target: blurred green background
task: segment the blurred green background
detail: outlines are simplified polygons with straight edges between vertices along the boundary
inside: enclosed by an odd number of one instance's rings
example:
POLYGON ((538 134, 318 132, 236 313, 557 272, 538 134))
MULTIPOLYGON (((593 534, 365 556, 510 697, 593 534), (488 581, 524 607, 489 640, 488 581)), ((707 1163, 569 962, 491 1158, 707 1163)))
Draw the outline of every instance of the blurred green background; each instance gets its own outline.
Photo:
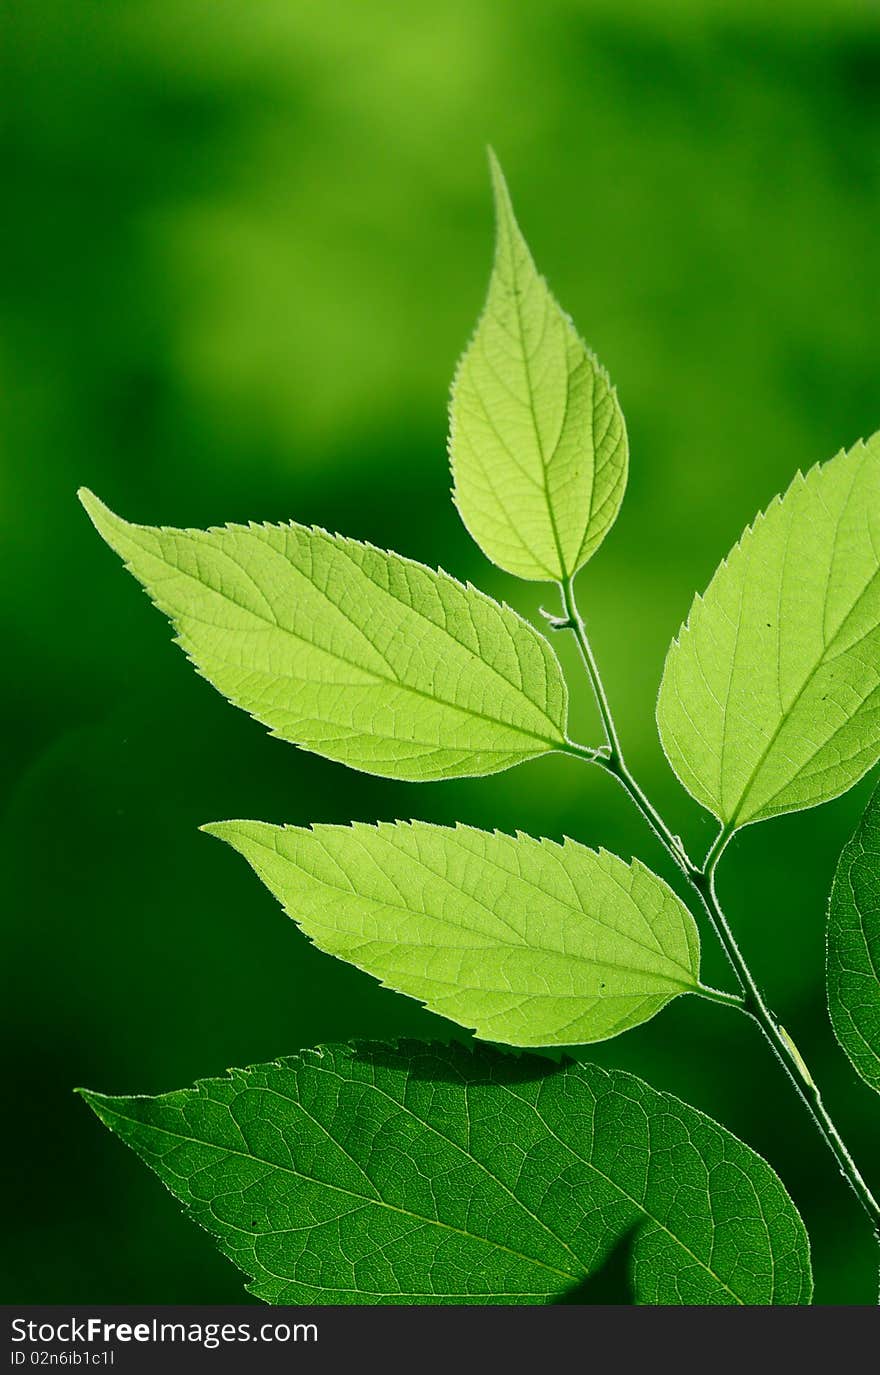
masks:
MULTIPOLYGON (((570 760, 546 759, 494 778, 417 787, 361 776, 276 741, 197 678, 171 643, 168 628, 94 533, 73 495, 84 482, 131 520, 200 525, 252 518, 317 522, 469 577, 532 616, 549 592, 498 575, 469 541, 449 501, 445 440, 447 383, 484 298, 493 235, 484 144, 495 144, 539 264, 618 384, 632 440, 632 480, 619 522, 579 586, 632 765, 697 853, 715 829, 671 778, 656 739, 652 713, 665 650, 692 598, 749 519, 794 473, 880 426, 877 319, 880 312, 880 17, 876 6, 800 0, 789 5, 673 0, 452 0, 417 5, 375 1, 14 0, 2 7, 4 148, 2 400, 3 845, 7 1126, 4 1135, 5 1301, 242 1301, 242 1280, 134 1157, 96 1123, 71 1088, 153 1092, 331 1038, 449 1035, 448 1025, 308 946, 237 856, 196 831, 201 822, 237 816, 303 823, 412 817, 573 836, 671 868, 611 780, 570 760)), ((868 1226, 755 1032, 725 1009, 682 999, 649 1025, 589 1054, 636 1071, 715 1115, 772 1160, 800 1206, 813 1239, 818 1303, 875 1302, 876 1274, 868 1226)), ((830 807, 747 830, 730 849, 719 886, 755 971, 810 1062, 876 1186, 878 1105, 856 1080, 829 1032, 823 994, 823 911, 836 857, 867 797, 868 782, 830 807)), ((588 693, 576 683, 580 738, 598 739, 588 693)), ((728 981, 709 937, 704 961, 709 980, 728 981)))

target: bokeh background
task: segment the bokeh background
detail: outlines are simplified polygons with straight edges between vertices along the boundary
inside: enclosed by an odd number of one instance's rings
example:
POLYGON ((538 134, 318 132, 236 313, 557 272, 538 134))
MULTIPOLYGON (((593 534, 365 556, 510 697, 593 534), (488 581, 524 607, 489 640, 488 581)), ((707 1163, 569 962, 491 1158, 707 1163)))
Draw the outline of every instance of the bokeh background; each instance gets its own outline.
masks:
MULTIPOLYGON (((72 1087, 154 1092, 332 1038, 449 1035, 448 1025, 308 946, 237 856, 197 831, 198 823, 237 815, 297 823, 417 817, 572 836, 644 858, 673 880, 669 864, 610 779, 568 760, 546 759, 494 778, 418 787, 361 776, 275 741, 191 672, 157 614, 94 533, 73 495, 84 482, 132 520, 200 525, 247 518, 314 521, 449 569, 534 615, 547 590, 500 576, 469 541, 449 501, 445 445, 447 385, 485 293, 493 234, 484 145, 496 145, 539 264, 618 384, 633 444, 631 484, 618 525, 580 581, 580 592, 632 764, 696 852, 708 845, 714 826, 674 783, 656 739, 652 713, 665 650, 692 598, 746 523, 794 474, 880 426, 877 319, 880 314, 880 18, 876 4, 726 0, 446 0, 414 5, 393 0, 113 0, 8 0, 3 8, 2 427, 2 716, 5 1076, 3 1298, 9 1301, 242 1301, 243 1281, 144 1168, 91 1117, 72 1087)), ((632 1068, 716 1116, 773 1161, 812 1232, 818 1303, 875 1302, 876 1273, 868 1227, 755 1032, 727 1010, 682 999, 643 1029, 589 1052, 599 1062, 632 1068)), ((832 1041, 823 1000, 823 912, 836 858, 866 799, 869 780, 832 806, 747 830, 732 846, 719 883, 734 925, 782 1019, 796 1036, 876 1186, 879 1109, 832 1041)), ((588 693, 578 682, 574 700, 581 739, 598 739, 588 693)), ((707 977, 727 981, 710 938, 704 940, 707 977)))

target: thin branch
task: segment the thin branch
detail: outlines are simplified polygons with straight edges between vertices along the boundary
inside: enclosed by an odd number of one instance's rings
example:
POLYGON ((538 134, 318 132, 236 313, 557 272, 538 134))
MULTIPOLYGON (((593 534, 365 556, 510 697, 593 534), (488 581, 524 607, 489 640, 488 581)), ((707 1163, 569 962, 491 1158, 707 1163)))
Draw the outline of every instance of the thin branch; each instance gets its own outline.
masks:
POLYGON ((563 618, 549 618, 554 628, 573 631, 595 697, 608 747, 598 752, 575 746, 570 752, 597 764, 617 779, 687 879, 700 901, 742 990, 741 996, 700 988, 701 995, 738 1008, 755 1021, 813 1119, 815 1127, 832 1152, 840 1169, 871 1221, 876 1238, 880 1243, 880 1205, 863 1177, 823 1103, 822 1096, 795 1043, 768 1006, 741 951, 719 901, 715 886, 715 870, 734 830, 722 826, 701 867, 693 863, 680 837, 673 833, 629 771, 625 761, 610 705, 575 597, 572 577, 559 585, 564 611, 563 618))

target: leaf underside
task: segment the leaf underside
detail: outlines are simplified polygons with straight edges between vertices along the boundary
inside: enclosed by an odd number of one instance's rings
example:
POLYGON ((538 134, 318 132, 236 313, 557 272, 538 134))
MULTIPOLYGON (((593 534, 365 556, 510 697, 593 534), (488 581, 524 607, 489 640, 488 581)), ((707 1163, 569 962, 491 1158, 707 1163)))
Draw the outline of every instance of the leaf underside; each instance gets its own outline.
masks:
POLYGON ((620 1237, 633 1229, 632 1284, 636 1302, 646 1304, 796 1304, 809 1302, 811 1287, 808 1242, 801 1220, 776 1175, 762 1159, 709 1118, 630 1075, 586 1065, 551 1066, 543 1059, 412 1043, 395 1048, 331 1046, 153 1098, 84 1095, 98 1116, 143 1158, 229 1257, 252 1279, 251 1292, 268 1302, 336 1304, 548 1303, 599 1268, 620 1237))
POLYGON ((179 642, 199 672, 232 701, 285 740, 367 772, 400 779, 423 781, 496 772, 564 745, 568 695, 557 658, 546 640, 510 609, 441 572, 362 543, 296 524, 231 526, 201 531, 131 525, 113 514, 91 493, 80 496, 95 526, 175 626, 179 642))
POLYGON ((657 719, 665 752, 683 785, 731 830, 782 813, 817 805, 849 789, 876 761, 880 752, 880 433, 795 480, 751 526, 718 569, 703 597, 696 597, 686 624, 668 652, 658 703, 657 719))
POLYGON ((880 1093, 880 791, 879 787, 874 793, 856 832, 841 854, 830 898, 828 928, 827 969, 829 1010, 835 1034, 856 1070, 871 1087, 880 1093))
POLYGON ((471 535, 493 562, 522 579, 559 581, 575 573, 595 552, 616 518, 626 484, 628 452, 624 419, 607 375, 579 338, 568 316, 560 309, 537 270, 516 221, 503 175, 493 156, 492 168, 497 220, 496 254, 487 301, 473 338, 458 367, 452 390, 449 444, 456 504, 471 535))
POLYGON ((699 988, 699 937, 693 917, 672 889, 638 861, 628 864, 605 851, 595 852, 567 839, 564 845, 459 826, 453 829, 421 823, 286 828, 258 822, 234 821, 204 827, 239 850, 300 927, 321 950, 348 961, 486 1039, 518 1046, 570 1045, 606 1039, 649 1019, 674 996, 699 988))

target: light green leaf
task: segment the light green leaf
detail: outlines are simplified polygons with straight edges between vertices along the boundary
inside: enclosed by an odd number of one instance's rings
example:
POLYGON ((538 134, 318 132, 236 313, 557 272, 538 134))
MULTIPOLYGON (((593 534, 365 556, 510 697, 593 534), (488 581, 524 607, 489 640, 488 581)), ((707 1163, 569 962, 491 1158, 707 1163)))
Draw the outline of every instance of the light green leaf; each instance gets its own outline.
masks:
POLYGON ((461 826, 452 829, 420 823, 288 828, 235 820, 204 827, 240 851, 290 915, 321 950, 348 961, 486 1039, 518 1046, 570 1045, 605 1039, 650 1019, 675 995, 699 990, 699 937, 693 917, 671 888, 637 861, 629 864, 604 851, 596 852, 567 839, 564 845, 519 835, 515 838, 461 826))
POLYGON ((608 376, 579 338, 569 317, 563 313, 537 270, 517 224, 502 172, 493 155, 491 161, 497 217, 496 253, 487 302, 473 338, 458 367, 452 390, 449 445, 458 508, 472 537, 498 566, 524 579, 558 581, 575 573, 594 553, 617 517, 626 482, 628 451, 624 419, 608 376))
POLYGON ((674 770, 687 789, 731 830, 778 814, 813 806, 837 796, 855 783, 880 756, 880 438, 880 434, 802 475, 756 519, 716 572, 704 596, 695 598, 688 621, 668 652, 656 714, 663 745, 674 770))
POLYGON ((632 1281, 636 1302, 647 1304, 798 1304, 810 1302, 811 1284, 808 1241, 799 1215, 774 1172, 759 1156, 703 1114, 625 1073, 584 1065, 553 1066, 543 1059, 411 1043, 395 1048, 330 1046, 153 1098, 84 1095, 98 1116, 143 1158, 219 1246, 252 1280, 250 1292, 273 1304, 546 1304, 599 1268, 617 1239, 633 1228, 632 1281))
POLYGON ((880 791, 879 787, 874 793, 856 832, 841 854, 830 898, 828 928, 827 971, 829 1011, 836 1036, 858 1073, 871 1087, 880 1093, 880 791))
POLYGON ((546 640, 510 609, 441 572, 361 543, 297 524, 230 526, 203 531, 135 526, 114 515, 90 492, 80 496, 99 532, 146 588, 156 605, 172 619, 181 645, 200 673, 225 695, 281 737, 327 757, 374 774, 419 781, 492 773, 566 745, 567 694, 559 663, 546 640))

